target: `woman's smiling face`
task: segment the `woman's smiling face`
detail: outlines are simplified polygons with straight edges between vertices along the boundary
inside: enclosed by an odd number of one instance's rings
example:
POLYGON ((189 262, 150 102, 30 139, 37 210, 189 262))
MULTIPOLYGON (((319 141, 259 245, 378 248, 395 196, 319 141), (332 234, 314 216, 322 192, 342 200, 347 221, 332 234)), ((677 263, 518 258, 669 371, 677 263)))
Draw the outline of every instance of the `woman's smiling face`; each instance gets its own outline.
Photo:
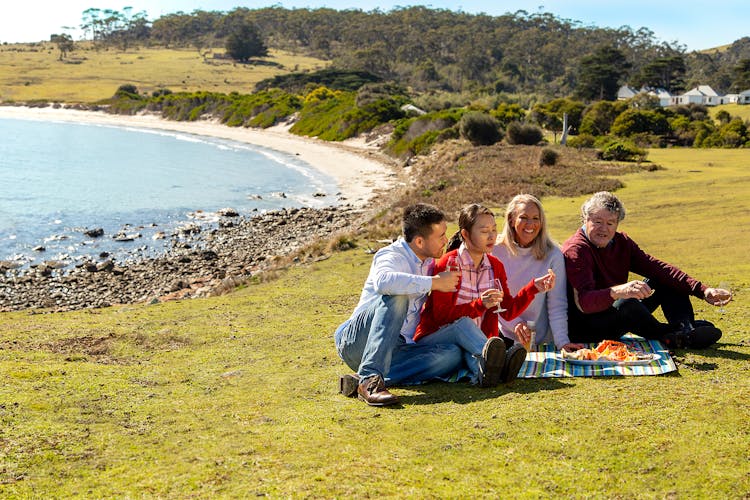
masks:
POLYGON ((515 235, 516 243, 522 247, 529 247, 541 231, 542 227, 540 212, 535 203, 522 203, 518 205, 512 225, 515 235))

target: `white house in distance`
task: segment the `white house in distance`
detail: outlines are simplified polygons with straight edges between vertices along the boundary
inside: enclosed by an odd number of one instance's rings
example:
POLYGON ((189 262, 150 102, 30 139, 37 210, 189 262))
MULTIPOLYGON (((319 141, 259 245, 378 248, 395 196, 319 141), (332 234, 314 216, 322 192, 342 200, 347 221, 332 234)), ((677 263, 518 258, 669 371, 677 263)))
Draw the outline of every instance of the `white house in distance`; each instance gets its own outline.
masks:
POLYGON ((750 89, 744 91, 737 94, 732 94, 720 95, 708 85, 701 85, 679 95, 672 95, 667 90, 660 88, 652 88, 644 87, 638 90, 628 86, 621 86, 617 94, 617 100, 624 100, 629 99, 641 93, 646 93, 655 97, 659 100, 659 104, 663 107, 675 105, 700 104, 708 106, 713 106, 732 103, 743 104, 750 104, 750 89))

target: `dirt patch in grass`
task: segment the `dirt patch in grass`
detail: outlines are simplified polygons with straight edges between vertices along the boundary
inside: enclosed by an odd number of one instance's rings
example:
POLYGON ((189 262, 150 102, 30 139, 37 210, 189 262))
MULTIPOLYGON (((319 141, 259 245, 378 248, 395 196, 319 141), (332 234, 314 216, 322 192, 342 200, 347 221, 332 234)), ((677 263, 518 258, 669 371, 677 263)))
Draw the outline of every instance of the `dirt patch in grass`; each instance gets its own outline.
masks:
POLYGON ((604 190, 614 191, 622 187, 622 182, 616 176, 656 168, 651 164, 605 162, 598 159, 594 150, 553 147, 559 154, 556 165, 540 166, 540 157, 545 146, 513 146, 501 143, 491 146, 473 146, 466 141, 454 140, 438 144, 429 155, 418 157, 403 173, 405 188, 390 194, 389 209, 381 211, 374 219, 374 231, 378 237, 398 233, 402 208, 416 202, 430 203, 442 208, 454 221, 462 205, 475 202, 502 209, 513 196, 520 193, 529 193, 541 198, 545 196, 576 196, 604 190))

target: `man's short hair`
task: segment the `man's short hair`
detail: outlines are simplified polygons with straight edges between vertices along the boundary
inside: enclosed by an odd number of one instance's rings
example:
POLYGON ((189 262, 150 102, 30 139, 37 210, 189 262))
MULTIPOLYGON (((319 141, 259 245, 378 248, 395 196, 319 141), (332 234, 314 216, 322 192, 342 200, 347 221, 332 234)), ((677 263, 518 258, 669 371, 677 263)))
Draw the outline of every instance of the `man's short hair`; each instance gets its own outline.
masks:
POLYGON ((404 239, 410 243, 416 236, 429 237, 432 232, 432 226, 446 220, 445 214, 435 206, 427 204, 418 203, 406 207, 403 214, 402 225, 404 239))
POLYGON ((618 222, 623 220, 625 217, 625 208, 621 201, 613 194, 610 192, 602 191, 596 193, 582 205, 581 210, 582 221, 585 223, 590 217, 594 213, 604 209, 618 216, 618 222))

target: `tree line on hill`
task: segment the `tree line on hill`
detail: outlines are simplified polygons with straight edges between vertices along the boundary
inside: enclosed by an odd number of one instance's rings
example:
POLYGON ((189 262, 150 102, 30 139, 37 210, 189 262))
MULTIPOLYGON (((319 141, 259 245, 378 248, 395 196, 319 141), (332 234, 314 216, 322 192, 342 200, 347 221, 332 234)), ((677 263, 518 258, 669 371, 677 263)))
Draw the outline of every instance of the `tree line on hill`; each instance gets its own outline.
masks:
POLYGON ((266 55, 267 48, 282 49, 331 60, 338 69, 367 71, 384 80, 396 81, 417 91, 499 93, 517 96, 525 104, 538 100, 564 96, 576 97, 583 100, 612 99, 619 84, 665 88, 672 93, 703 84, 724 92, 750 89, 750 36, 739 40, 723 51, 686 53, 685 47, 675 42, 662 42, 647 28, 601 28, 542 12, 531 13, 521 10, 499 16, 493 16, 419 7, 396 8, 386 12, 380 10, 288 9, 275 6, 258 9, 237 8, 228 12, 196 10, 191 13, 176 12, 148 22, 144 12, 91 9, 84 10, 81 28, 92 40, 126 48, 135 44, 159 44, 169 47, 193 47, 200 50, 223 45, 240 60, 266 55))

